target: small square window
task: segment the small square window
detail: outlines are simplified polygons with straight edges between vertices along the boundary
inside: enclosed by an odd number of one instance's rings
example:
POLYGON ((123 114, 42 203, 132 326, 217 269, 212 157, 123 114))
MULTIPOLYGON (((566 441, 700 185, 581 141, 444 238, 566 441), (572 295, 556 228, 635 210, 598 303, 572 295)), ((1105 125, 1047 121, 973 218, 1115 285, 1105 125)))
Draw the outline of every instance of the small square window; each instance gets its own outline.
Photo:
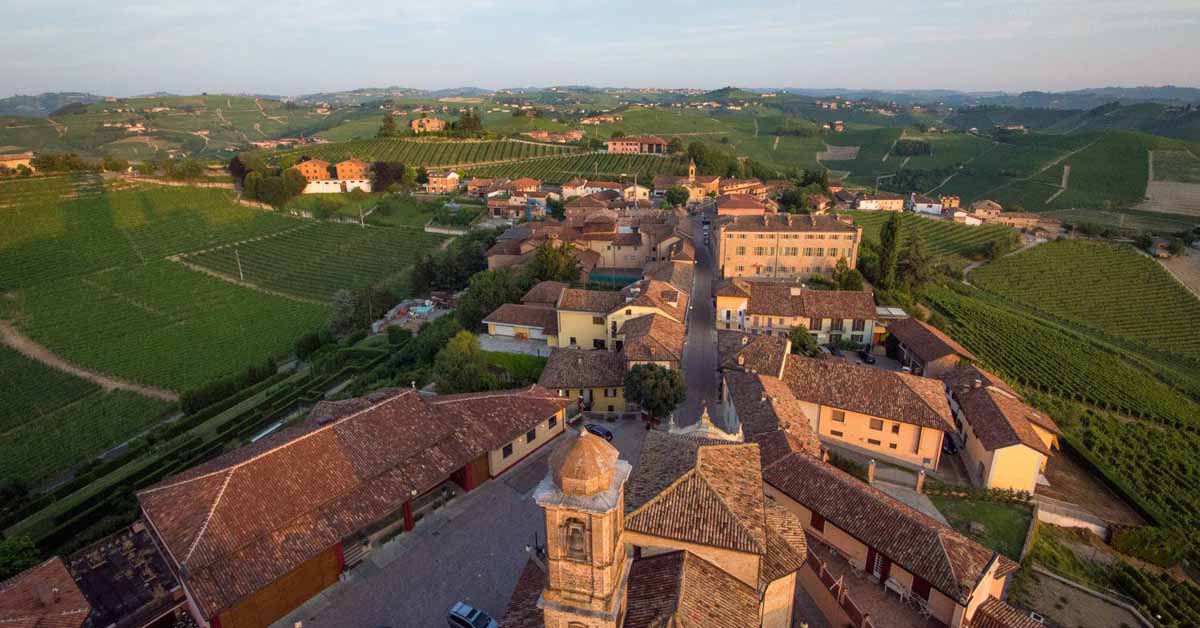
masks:
POLYGON ((557 425, 557 417, 550 417, 549 421, 548 419, 548 424, 549 428, 554 429, 557 425))
POLYGON ((889 443, 889 448, 895 450, 893 449, 897 449, 897 444, 895 443, 889 443))
POLYGON ((881 441, 874 439, 868 439, 868 442, 870 445, 879 446, 881 445, 881 441))
POLYGON ((843 432, 835 430, 831 430, 830 434, 833 436, 837 437, 841 437, 843 436, 843 432))
POLYGON ((894 434, 899 434, 900 432, 900 424, 896 423, 891 425, 891 432, 894 434))
POLYGON ((511 443, 505 445, 502 450, 502 458, 506 458, 511 456, 513 452, 513 446, 511 443))
POLYGON ((536 427, 526 433, 526 443, 530 443, 536 440, 536 427))
POLYGON ((593 320, 593 324, 600 325, 604 325, 604 317, 600 316, 593 316, 592 319, 593 320))
POLYGON ((840 410, 833 410, 831 418, 834 422, 845 423, 845 412, 840 410))
POLYGON ((870 419, 870 429, 878 431, 883 431, 883 421, 880 419, 870 419))

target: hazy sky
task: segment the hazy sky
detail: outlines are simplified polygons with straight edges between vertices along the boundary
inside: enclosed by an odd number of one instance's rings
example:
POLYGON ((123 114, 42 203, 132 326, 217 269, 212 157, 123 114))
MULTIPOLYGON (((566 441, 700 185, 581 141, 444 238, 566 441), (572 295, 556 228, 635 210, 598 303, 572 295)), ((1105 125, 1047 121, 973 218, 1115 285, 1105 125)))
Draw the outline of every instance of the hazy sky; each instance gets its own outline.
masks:
POLYGON ((562 84, 695 87, 746 86, 1055 90, 1115 85, 1200 85, 1200 0, 1013 0, 1001 2, 910 0, 859 2, 726 2, 519 0, 414 1, 206 0, 0 0, 0 95, 49 91, 87 91, 107 95, 128 95, 160 90, 180 93, 251 92, 288 95, 362 87, 396 85, 432 89, 467 85, 491 88, 562 84))

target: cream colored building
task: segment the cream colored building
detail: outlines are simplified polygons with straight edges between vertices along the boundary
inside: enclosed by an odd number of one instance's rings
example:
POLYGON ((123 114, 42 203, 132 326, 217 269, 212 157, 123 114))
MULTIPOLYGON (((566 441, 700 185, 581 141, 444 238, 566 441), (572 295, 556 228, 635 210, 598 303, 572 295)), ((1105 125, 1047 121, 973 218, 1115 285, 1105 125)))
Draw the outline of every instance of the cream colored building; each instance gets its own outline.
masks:
POLYGON ((840 259, 845 259, 850 268, 855 268, 863 230, 854 224, 853 219, 840 217, 835 214, 822 215, 767 214, 762 216, 744 216, 720 223, 714 243, 720 278, 740 277, 772 279, 807 279, 813 275, 830 275, 840 259))
POLYGON ((835 343, 842 340, 870 346, 874 338, 876 309, 873 294, 863 291, 811 290, 798 285, 769 280, 741 279, 727 279, 719 282, 715 290, 716 308, 715 327, 719 330, 745 331, 755 335, 763 334, 787 337, 793 327, 803 325, 819 344, 835 343))

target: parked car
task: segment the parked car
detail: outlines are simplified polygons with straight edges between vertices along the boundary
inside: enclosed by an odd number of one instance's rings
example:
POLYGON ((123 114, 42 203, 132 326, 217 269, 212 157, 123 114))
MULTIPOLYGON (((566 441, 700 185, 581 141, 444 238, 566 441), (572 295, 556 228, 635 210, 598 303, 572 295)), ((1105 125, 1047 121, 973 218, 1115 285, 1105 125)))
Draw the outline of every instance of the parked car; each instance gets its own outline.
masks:
POLYGON ((952 438, 947 436, 943 438, 942 448, 943 452, 952 455, 958 453, 959 448, 952 438))
POLYGON ((612 441, 613 437, 613 433, 608 429, 600 425, 592 423, 585 424, 585 429, 590 433, 607 441, 612 441))
POLYGON ((870 364, 876 364, 876 359, 868 350, 864 349, 857 352, 863 363, 870 364))
POLYGON ((831 354, 836 357, 840 357, 844 356, 843 350, 838 347, 834 345, 828 345, 831 354))
POLYGON ((465 602, 458 602, 450 608, 447 620, 450 628, 499 628, 498 622, 482 611, 473 607, 465 602))

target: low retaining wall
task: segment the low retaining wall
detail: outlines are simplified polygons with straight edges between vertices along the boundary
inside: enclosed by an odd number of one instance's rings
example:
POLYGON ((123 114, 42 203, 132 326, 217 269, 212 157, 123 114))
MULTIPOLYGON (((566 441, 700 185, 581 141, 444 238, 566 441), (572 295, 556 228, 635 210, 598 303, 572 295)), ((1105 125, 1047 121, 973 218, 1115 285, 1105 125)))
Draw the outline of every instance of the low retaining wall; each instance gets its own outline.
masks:
POLYGON ((424 225, 424 231, 430 233, 458 236, 466 235, 470 229, 464 228, 457 228, 453 227, 437 226, 431 222, 424 225))
POLYGON ((1157 628, 1157 626, 1144 616, 1141 613, 1137 608, 1123 601, 1097 591, 1078 583, 1060 576, 1041 567, 1034 565, 1032 568, 1034 572, 1040 575, 1048 577, 1082 592, 1124 609, 1134 615, 1145 628, 1157 628))
POLYGON ((180 181, 161 179, 157 178, 126 175, 121 175, 121 180, 174 187, 189 187, 208 188, 227 189, 232 190, 236 188, 233 182, 222 182, 195 180, 191 181, 180 181))
POLYGON ((1086 512, 1071 504, 1042 496, 1036 496, 1037 507, 1036 514, 1038 520, 1062 527, 1084 528, 1093 532, 1104 539, 1108 539, 1109 529, 1107 522, 1086 512))

